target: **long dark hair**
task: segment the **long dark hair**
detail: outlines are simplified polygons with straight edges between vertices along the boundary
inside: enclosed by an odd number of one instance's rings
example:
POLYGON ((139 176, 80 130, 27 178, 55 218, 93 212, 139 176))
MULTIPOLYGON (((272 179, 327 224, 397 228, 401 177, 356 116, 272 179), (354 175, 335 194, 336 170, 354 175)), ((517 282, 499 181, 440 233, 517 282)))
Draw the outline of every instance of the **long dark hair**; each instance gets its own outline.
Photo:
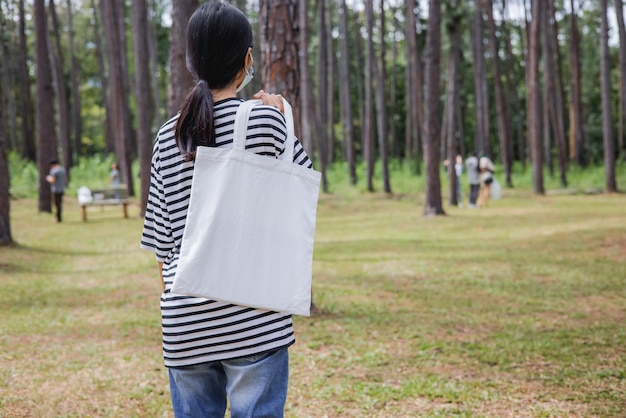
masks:
POLYGON ((176 141, 187 162, 194 159, 197 146, 215 146, 213 100, 210 89, 224 88, 231 83, 243 67, 248 50, 252 46, 253 38, 251 26, 244 14, 237 8, 221 0, 207 2, 199 7, 188 21, 186 59, 189 70, 198 82, 189 93, 181 109, 175 132, 176 141))

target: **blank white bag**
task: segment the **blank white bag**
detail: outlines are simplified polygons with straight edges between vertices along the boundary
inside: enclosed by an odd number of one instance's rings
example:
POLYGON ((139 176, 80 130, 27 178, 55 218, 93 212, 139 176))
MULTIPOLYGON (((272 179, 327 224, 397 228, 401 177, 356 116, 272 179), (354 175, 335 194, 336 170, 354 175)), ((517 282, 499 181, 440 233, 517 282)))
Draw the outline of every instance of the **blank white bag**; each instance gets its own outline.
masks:
POLYGON ((197 147, 190 200, 177 271, 171 289, 173 293, 195 296, 251 307, 308 316, 310 312, 311 294, 312 262, 320 172, 293 163, 293 152, 295 140, 291 107, 284 101, 288 132, 284 153, 277 159, 245 151, 246 130, 251 109, 261 101, 246 101, 240 105, 236 115, 233 148, 197 147))

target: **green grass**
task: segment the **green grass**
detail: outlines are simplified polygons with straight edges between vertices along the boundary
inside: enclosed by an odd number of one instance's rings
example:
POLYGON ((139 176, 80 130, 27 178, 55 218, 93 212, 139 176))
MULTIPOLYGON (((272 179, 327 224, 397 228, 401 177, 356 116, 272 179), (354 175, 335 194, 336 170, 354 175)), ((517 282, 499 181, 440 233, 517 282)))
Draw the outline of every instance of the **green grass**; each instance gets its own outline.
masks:
MULTIPOLYGON (((314 301, 321 312, 309 318, 296 317, 297 344, 291 349, 290 387, 285 415, 292 417, 621 417, 626 403, 626 195, 551 195, 540 198, 522 189, 504 190, 504 198, 481 210, 446 207, 447 217, 423 218, 421 196, 410 192, 390 198, 380 194, 364 195, 354 191, 320 197, 314 261, 314 301)), ((0 416, 74 417, 87 416, 171 417, 167 379, 160 352, 159 283, 152 254, 137 249, 141 226, 136 205, 130 208, 130 219, 123 219, 120 207, 90 208, 89 222, 82 224, 76 199, 66 196, 66 222, 57 225, 50 214, 38 213, 35 199, 12 201, 12 231, 18 245, 0 249, 0 304, 0 416)))

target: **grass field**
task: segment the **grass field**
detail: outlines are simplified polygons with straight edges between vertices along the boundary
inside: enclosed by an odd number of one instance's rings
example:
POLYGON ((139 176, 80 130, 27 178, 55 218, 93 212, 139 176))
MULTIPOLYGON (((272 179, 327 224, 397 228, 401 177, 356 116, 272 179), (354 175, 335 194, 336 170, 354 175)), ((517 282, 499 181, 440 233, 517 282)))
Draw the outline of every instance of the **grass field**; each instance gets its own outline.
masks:
MULTIPOLYGON (((389 198, 383 195, 321 196, 314 262, 314 301, 321 312, 309 318, 296 317, 297 344, 291 349, 290 388, 286 410, 287 417, 623 417, 626 412, 626 195, 551 195, 538 198, 526 191, 507 191, 486 209, 447 208, 447 217, 424 218, 418 195, 389 198)), ((153 256, 137 247, 142 224, 135 204, 130 210, 131 218, 123 220, 120 207, 91 208, 88 223, 82 223, 75 199, 67 196, 65 222, 56 225, 51 214, 38 213, 35 199, 12 201, 12 230, 17 246, 0 249, 0 417, 171 417, 169 392, 160 350, 159 281, 153 256)))

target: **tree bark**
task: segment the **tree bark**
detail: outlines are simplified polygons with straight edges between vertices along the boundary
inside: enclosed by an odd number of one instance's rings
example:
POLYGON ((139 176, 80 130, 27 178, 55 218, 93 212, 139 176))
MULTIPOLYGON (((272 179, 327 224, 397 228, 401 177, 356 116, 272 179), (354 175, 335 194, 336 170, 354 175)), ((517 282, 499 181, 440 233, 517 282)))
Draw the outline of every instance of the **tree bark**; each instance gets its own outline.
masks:
POLYGON ((53 52, 51 55, 54 63, 53 72, 55 83, 57 100, 58 130, 59 141, 61 148, 63 165, 69 171, 73 165, 71 144, 71 140, 69 132, 69 108, 67 96, 67 87, 65 79, 65 75, 63 49, 61 45, 60 32, 59 23, 54 0, 49 0, 49 10, 54 37, 54 43, 53 52))
POLYGON ((153 136, 152 131, 153 110, 152 106, 151 87, 149 46, 148 9, 146 0, 133 0, 133 30, 136 98, 137 102, 137 139, 140 167, 139 171, 141 187, 140 194, 140 217, 145 217, 145 213, 150 185, 150 177, 153 136))
POLYGON ((7 153, 7 140, 6 131, 4 126, 3 107, 0 105, 0 246, 5 246, 13 243, 10 225, 10 184, 8 164, 7 153))
POLYGON ((128 95, 128 75, 126 61, 126 51, 124 33, 123 3, 116 0, 103 0, 103 18, 107 43, 107 50, 109 70, 111 112, 116 156, 122 180, 126 185, 129 196, 134 196, 133 180, 131 163, 132 155, 129 100, 128 95))
POLYGON ((30 161, 36 161, 36 152, 33 120, 34 122, 34 113, 32 96, 31 91, 31 81, 28 72, 28 47, 26 38, 25 21, 24 0, 19 0, 19 36, 20 40, 19 67, 19 78, 21 97, 21 101, 22 123, 21 127, 22 135, 22 146, 21 153, 22 157, 30 161))
POLYGON ((111 99, 109 89, 109 79, 106 68, 105 59, 105 55, 103 37, 100 22, 102 21, 103 9, 104 5, 101 1, 97 7, 95 0, 91 0, 91 3, 94 15, 94 35, 96 50, 96 54, 98 65, 98 70, 100 81, 100 86, 101 96, 104 103, 105 111, 105 153, 109 154, 115 152, 114 133, 112 118, 111 99))
POLYGON ((615 143, 612 116, 611 99, 611 86, 610 71, 611 67, 608 42, 609 38, 609 29, 607 13, 607 0, 600 0, 601 25, 600 38, 600 50, 601 54, 600 58, 601 76, 602 106, 604 159, 606 186, 606 191, 610 193, 617 193, 617 188, 615 166, 615 143))
POLYGON ((615 10, 617 18, 619 38, 619 65, 620 69, 619 102, 619 118, 618 143, 617 154, 621 155, 623 159, 626 159, 626 144, 624 137, 626 134, 626 72, 626 28, 623 13, 623 0, 615 0, 615 10))
POLYGON ((387 76, 386 71, 386 64, 385 55, 386 51, 385 38, 385 17, 384 0, 380 0, 380 41, 379 62, 377 72, 376 94, 378 111, 377 112, 377 121, 379 144, 379 150, 381 161, 383 180, 383 186, 385 193, 392 194, 390 179, 388 157, 388 138, 386 118, 387 118, 386 106, 385 81, 387 76))
POLYGON ((71 87, 71 94, 72 98, 71 103, 71 126, 73 126, 74 136, 74 146, 73 146, 76 158, 79 158, 82 154, 82 126, 81 103, 81 98, 79 82, 79 65, 76 58, 76 53, 74 39, 73 16, 71 0, 67 0, 68 23, 69 33, 69 49, 71 66, 70 71, 71 87))
POLYGON ((367 41, 365 59, 365 81, 364 85, 365 95, 365 115, 362 140, 365 160, 367 169, 367 189, 370 193, 374 191, 373 178, 374 174, 375 156, 374 144, 375 136, 373 123, 374 113, 373 109, 374 105, 374 88, 373 84, 375 69, 375 59, 373 37, 373 0, 367 0, 365 4, 367 34, 368 38, 367 41))
POLYGON ((177 0, 172 2, 172 25, 170 33, 169 63, 170 71, 170 82, 168 86, 168 114, 171 115, 177 113, 189 91, 193 86, 195 82, 192 75, 188 70, 186 64, 186 35, 187 23, 189 19, 198 6, 198 0, 177 0))
POLYGON ((540 45, 540 23, 544 16, 543 12, 544 0, 532 0, 531 6, 532 10, 532 19, 530 25, 529 43, 528 92, 527 110, 529 138, 530 138, 531 154, 533 170, 533 180, 534 192, 541 195, 545 194, 543 176, 542 134, 541 123, 541 99, 539 77, 540 45))
POLYGON ((348 31, 348 11, 345 0, 340 0, 339 27, 339 38, 340 48, 339 69, 340 81, 339 85, 340 99, 340 108, 343 132, 344 154, 345 159, 348 164, 349 175, 351 184, 356 185, 357 181, 353 121, 351 93, 350 60, 348 31))
POLYGON ((326 23, 325 0, 318 0, 316 4, 317 24, 317 29, 319 41, 317 60, 317 97, 315 98, 316 108, 316 117, 315 122, 316 126, 319 162, 322 177, 321 182, 323 191, 328 193, 328 183, 326 174, 326 170, 328 163, 328 152, 330 140, 328 136, 328 114, 326 110, 327 104, 326 99, 328 87, 328 59, 327 48, 328 48, 326 23))
POLYGON ((496 35, 496 27, 493 15, 493 0, 483 0, 483 6, 487 14, 490 38, 490 50, 492 57, 492 67, 494 82, 494 92, 496 104, 497 123, 499 142, 499 149, 500 159, 503 165, 507 186, 512 188, 511 171, 511 159, 509 155, 510 140, 509 133, 509 110, 504 95, 504 89, 501 75, 498 42, 496 35))
POLYGON ((53 92, 52 71, 50 57, 47 20, 44 0, 35 0, 34 5, 36 56, 36 121, 37 143, 37 163, 39 170, 39 212, 51 212, 51 195, 50 186, 46 180, 46 176, 49 172, 50 166, 50 160, 58 158, 56 150, 57 140, 54 118, 50 117, 54 112, 53 101, 54 97, 53 92))
POLYGON ((300 123, 299 138, 307 154, 312 158, 314 154, 314 144, 311 134, 311 125, 315 120, 315 115, 313 103, 311 68, 309 61, 309 45, 310 29, 308 11, 308 0, 299 0, 298 11, 298 21, 300 26, 299 45, 300 86, 300 105, 301 109, 300 116, 300 123))
POLYGON ((423 102, 423 94, 422 89, 423 81, 421 60, 417 44, 416 23, 416 15, 417 5, 416 0, 407 0, 406 3, 406 61, 406 86, 407 108, 405 124, 406 125, 405 140, 405 154, 408 159, 414 158, 416 162, 416 169, 418 173, 421 171, 419 153, 420 155, 420 140, 423 136, 424 113, 423 102))
POLYGON ((549 113, 555 145, 556 145, 559 165, 559 174, 561 185, 567 188, 567 161, 563 99, 560 73, 560 64, 556 25, 555 9, 553 1, 547 1, 547 8, 544 39, 545 51, 545 71, 547 75, 547 79, 546 88, 548 95, 546 103, 549 107, 549 113))
POLYGON ((570 143, 570 159, 575 159, 580 166, 584 166, 588 163, 584 143, 584 129, 582 117, 582 93, 580 51, 580 35, 577 20, 577 13, 574 0, 570 0, 571 11, 570 18, 569 63, 570 62, 570 143))
MULTIPOLYGON (((457 183, 460 179, 457 178, 455 167, 456 155, 460 152, 457 145, 456 115, 459 100, 458 85, 460 53, 462 17, 460 13, 455 13, 450 16, 446 26, 450 44, 448 55, 447 83, 446 92, 446 124, 442 129, 446 131, 447 147, 448 173, 449 189, 449 203, 453 206, 458 206, 459 204, 457 193, 457 183)), ((456 0, 452 6, 452 10, 457 10, 460 6, 460 2, 456 0)))
POLYGON ((476 125, 475 142, 475 152, 487 155, 491 155, 490 136, 489 109, 487 86, 487 79, 483 40, 483 21, 482 12, 478 3, 475 7, 474 23, 472 34, 472 46, 474 74, 476 125))
POLYGON ((428 30, 427 31, 425 57, 425 113, 424 136, 423 140, 425 171, 425 194, 423 215, 428 216, 445 215, 442 205, 441 183, 439 171, 440 153, 439 147, 440 133, 440 105, 439 100, 440 92, 441 26, 441 7, 440 0, 429 0, 428 30))
MULTIPOLYGON (((324 94, 326 103, 324 109, 326 113, 325 120, 326 135, 327 141, 327 167, 332 166, 334 159, 335 152, 334 123, 334 110, 335 96, 334 92, 335 66, 335 49, 333 45, 333 36, 326 36, 326 93, 324 94)), ((331 34, 334 29, 332 18, 332 6, 328 5, 325 9, 326 20, 325 29, 326 33, 331 34)), ((332 4, 332 0, 328 1, 332 4)))

